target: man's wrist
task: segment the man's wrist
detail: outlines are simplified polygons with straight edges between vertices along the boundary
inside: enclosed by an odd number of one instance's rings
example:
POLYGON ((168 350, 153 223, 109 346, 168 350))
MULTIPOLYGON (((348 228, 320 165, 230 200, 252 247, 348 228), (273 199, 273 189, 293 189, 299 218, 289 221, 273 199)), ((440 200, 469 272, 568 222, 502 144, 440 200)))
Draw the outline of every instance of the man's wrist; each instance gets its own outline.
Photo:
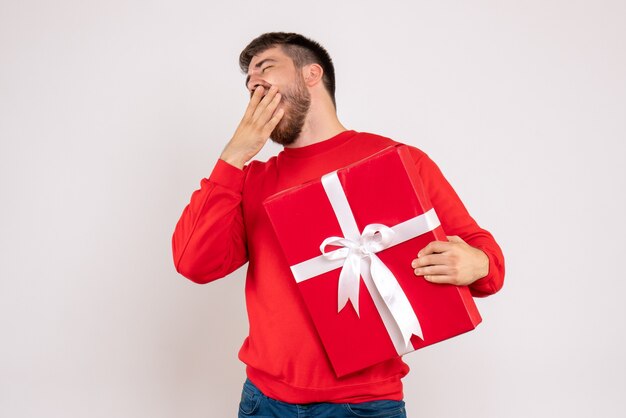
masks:
POLYGON ((220 160, 221 159, 227 163, 239 169, 243 169, 247 161, 247 160, 237 156, 228 154, 229 153, 221 153, 223 154, 220 156, 220 160))
POLYGON ((479 280, 487 276, 489 272, 489 265, 490 261, 489 258, 485 252, 479 248, 474 247, 475 251, 476 249, 477 257, 481 260, 477 265, 475 276, 475 281, 479 280))

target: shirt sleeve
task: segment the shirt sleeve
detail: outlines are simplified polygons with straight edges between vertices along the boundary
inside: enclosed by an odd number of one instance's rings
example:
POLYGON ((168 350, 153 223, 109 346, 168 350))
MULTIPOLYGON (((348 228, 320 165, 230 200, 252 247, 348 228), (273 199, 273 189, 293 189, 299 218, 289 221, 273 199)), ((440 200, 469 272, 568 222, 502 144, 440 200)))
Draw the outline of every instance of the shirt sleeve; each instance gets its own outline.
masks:
POLYGON ((448 236, 458 236, 471 246, 481 249, 487 256, 489 260, 489 271, 486 276, 469 285, 472 295, 476 297, 483 297, 497 292, 503 286, 504 274, 504 256, 499 246, 490 232, 480 227, 470 215, 457 194, 443 175, 439 168, 427 155, 416 149, 412 149, 414 159, 427 192, 441 222, 443 228, 448 236))
POLYGON ((202 179, 200 188, 192 194, 190 202, 185 208, 175 228, 172 239, 172 248, 175 267, 178 272, 194 282, 203 284, 223 277, 240 267, 248 260, 245 229, 243 221, 242 202, 242 190, 247 168, 241 170, 220 159, 216 164, 209 178, 202 179))

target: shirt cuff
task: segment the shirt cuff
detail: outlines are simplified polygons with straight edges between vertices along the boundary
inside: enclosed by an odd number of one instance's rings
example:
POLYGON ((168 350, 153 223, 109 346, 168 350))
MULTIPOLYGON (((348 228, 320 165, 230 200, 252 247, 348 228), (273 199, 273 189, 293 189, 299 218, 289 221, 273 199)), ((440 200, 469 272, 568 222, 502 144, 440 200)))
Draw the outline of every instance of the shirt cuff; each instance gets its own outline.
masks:
POLYGON ((242 192, 245 175, 244 171, 228 163, 221 159, 218 159, 209 178, 211 182, 215 183, 237 192, 242 192))
POLYGON ((478 297, 484 297, 496 293, 502 286, 501 279, 498 280, 501 274, 501 268, 496 257, 491 252, 481 249, 487 256, 489 260, 489 270, 487 275, 469 285, 470 290, 473 296, 478 297))

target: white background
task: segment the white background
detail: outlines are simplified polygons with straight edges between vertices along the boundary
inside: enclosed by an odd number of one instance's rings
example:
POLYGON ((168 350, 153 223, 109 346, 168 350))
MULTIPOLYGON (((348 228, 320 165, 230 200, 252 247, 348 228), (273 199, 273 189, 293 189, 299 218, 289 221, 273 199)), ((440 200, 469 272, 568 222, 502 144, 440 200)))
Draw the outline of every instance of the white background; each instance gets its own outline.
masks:
MULTIPOLYGON (((297 31, 321 42, 335 59, 339 116, 348 128, 382 134, 422 148, 438 163, 477 221, 496 236, 506 255, 507 273, 504 290, 478 302, 484 321, 476 331, 405 357, 412 369, 404 384, 409 417, 626 417, 625 290, 624 284, 626 157, 626 3, 622 1, 456 1, 418 2, 342 1, 171 1, 2 0, 0 7, 0 339, 0 417, 42 417, 235 417, 245 370, 236 355, 247 331, 243 293, 244 269, 206 286, 192 284, 174 271, 169 244, 175 223, 201 178, 207 176, 242 115, 248 97, 237 64, 238 52, 257 34, 275 30, 297 31)), ((258 157, 265 159, 279 149, 269 145, 258 157)))

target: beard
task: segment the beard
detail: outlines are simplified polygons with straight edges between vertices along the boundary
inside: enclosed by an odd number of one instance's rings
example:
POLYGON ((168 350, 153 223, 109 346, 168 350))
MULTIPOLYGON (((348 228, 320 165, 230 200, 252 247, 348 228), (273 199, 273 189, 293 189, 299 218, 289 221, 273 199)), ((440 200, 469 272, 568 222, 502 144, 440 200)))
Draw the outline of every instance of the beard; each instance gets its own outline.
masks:
POLYGON ((270 136, 273 142, 285 146, 294 143, 301 133, 311 104, 311 97, 302 79, 298 77, 295 85, 287 91, 281 92, 282 98, 281 102, 284 107, 284 115, 272 132, 270 136))

